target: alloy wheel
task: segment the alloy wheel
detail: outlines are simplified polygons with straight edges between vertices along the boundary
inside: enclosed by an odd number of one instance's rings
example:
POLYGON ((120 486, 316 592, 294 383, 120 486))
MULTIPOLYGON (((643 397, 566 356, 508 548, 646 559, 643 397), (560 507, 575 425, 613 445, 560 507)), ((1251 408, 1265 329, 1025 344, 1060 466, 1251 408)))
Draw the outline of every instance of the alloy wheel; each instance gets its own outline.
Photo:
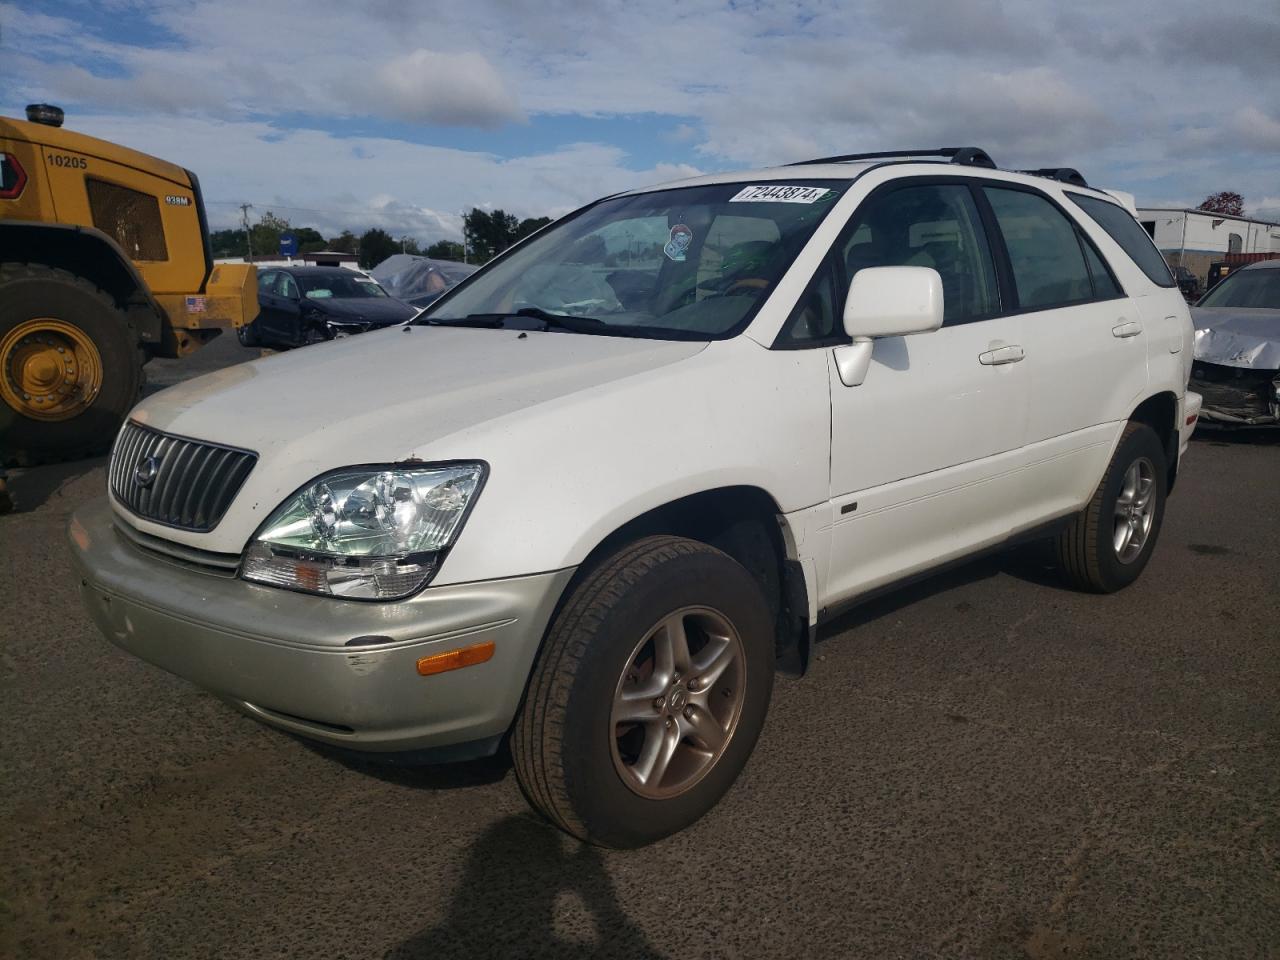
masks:
POLYGON ((745 653, 739 634, 724 615, 708 607, 685 607, 668 615, 648 631, 633 650, 616 687, 610 720, 614 767, 630 790, 648 799, 668 799, 688 791, 714 767, 734 734, 745 698, 745 653))

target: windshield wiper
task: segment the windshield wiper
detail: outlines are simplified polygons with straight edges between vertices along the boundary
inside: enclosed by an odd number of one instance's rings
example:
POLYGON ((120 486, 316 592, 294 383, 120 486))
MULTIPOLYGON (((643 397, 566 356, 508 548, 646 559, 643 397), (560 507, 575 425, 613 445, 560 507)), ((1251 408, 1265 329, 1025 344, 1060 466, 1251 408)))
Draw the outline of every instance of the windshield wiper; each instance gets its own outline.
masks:
POLYGON ((631 335, 626 328, 611 325, 597 318, 583 316, 558 314, 535 307, 526 307, 507 313, 478 313, 455 319, 439 319, 428 317, 416 317, 407 322, 413 324, 425 323, 430 325, 543 331, 553 329, 582 333, 593 333, 602 332, 624 336, 631 335), (531 320, 537 323, 519 323, 523 319, 531 320))

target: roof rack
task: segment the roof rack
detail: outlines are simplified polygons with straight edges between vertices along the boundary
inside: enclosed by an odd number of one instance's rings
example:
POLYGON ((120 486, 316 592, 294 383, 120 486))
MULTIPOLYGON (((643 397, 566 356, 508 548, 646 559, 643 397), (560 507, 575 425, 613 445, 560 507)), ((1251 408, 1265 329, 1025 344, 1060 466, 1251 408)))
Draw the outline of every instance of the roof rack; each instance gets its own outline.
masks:
POLYGON ((953 147, 916 150, 904 150, 840 155, 797 162, 788 165, 793 166, 873 160, 908 159, 919 157, 925 158, 936 157, 944 158, 951 163, 996 169, 996 165, 985 150, 975 147, 953 147))
POLYGON ((1086 188, 1090 186, 1080 172, 1073 168, 1061 167, 1063 168, 1043 168, 1017 171, 1024 174, 1048 178, 1086 188))

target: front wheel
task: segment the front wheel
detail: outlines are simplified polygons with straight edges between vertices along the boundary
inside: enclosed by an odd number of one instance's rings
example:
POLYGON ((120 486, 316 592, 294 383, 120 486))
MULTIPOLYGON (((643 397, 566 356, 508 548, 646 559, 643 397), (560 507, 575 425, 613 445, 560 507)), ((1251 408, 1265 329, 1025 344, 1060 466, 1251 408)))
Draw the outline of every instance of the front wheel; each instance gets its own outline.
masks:
POLYGON ((1167 489, 1167 469, 1163 448, 1155 432, 1145 424, 1130 421, 1126 426, 1104 476, 1087 507, 1057 536, 1056 545, 1060 562, 1069 580, 1078 588, 1094 592, 1107 593, 1119 590, 1135 581, 1149 561, 1160 531, 1167 489))
POLYGON ((759 585, 743 567, 720 551, 696 541, 666 536, 646 538, 628 546, 597 566, 576 585, 550 629, 513 732, 512 747, 518 781, 531 804, 556 825, 579 838, 605 846, 637 847, 688 827, 710 809, 731 786, 752 751, 767 713, 773 678, 773 621, 759 585))
POLYGON ((91 283, 66 271, 38 264, 0 263, 0 466, 10 462, 32 464, 90 456, 107 451, 129 409, 137 402, 143 377, 142 360, 135 331, 111 297, 91 283))

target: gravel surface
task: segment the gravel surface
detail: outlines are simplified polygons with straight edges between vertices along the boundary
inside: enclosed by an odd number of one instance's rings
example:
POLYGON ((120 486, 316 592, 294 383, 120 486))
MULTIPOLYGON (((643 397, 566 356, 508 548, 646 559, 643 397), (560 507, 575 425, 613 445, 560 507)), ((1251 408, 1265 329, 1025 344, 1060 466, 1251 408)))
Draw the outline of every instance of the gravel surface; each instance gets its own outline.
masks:
MULTIPOLYGON (((976 562, 863 606, 826 628, 811 676, 778 682, 765 735, 739 783, 713 813, 684 834, 638 852, 606 852, 570 841, 529 814, 505 759, 417 770, 350 764, 258 725, 193 687, 116 650, 81 613, 63 533, 71 510, 104 490, 102 459, 14 473, 18 512, 0 519, 0 724, 5 732, 0 770, 0 956, 7 958, 403 958, 502 957, 841 958, 1280 957, 1280 443, 1261 437, 1207 437, 1194 442, 1153 560, 1139 583, 1117 596, 1093 597, 1064 590, 1032 550, 976 562)), ((249 355, 231 341, 217 343, 188 363, 153 364, 150 389, 249 355)))

